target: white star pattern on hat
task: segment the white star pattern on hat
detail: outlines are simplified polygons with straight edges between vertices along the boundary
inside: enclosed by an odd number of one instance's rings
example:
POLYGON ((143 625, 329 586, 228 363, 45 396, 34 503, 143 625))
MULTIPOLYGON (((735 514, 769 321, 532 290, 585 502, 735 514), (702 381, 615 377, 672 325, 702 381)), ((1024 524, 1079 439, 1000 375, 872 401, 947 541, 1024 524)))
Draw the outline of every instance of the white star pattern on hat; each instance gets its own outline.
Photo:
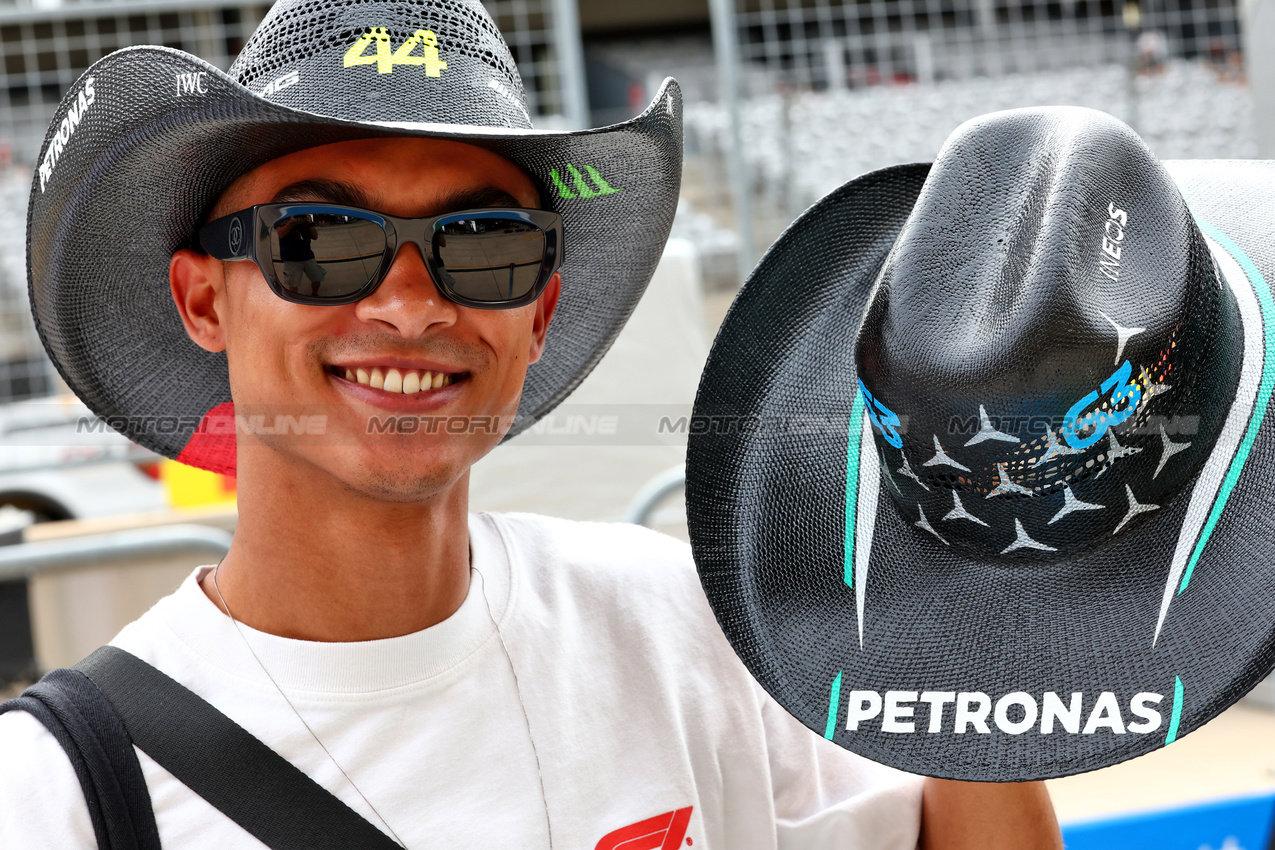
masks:
POLYGON ((1100 315, 1110 323, 1116 331, 1118 338, 1118 344, 1114 364, 1119 365, 1121 361, 1123 350, 1130 338, 1145 331, 1147 328, 1127 328, 1120 325, 1104 312, 1099 311, 1100 315))
POLYGON ((1064 504, 1060 511, 1047 523, 1051 525, 1069 514, 1077 511, 1105 509, 1105 505, 1084 502, 1077 498, 1072 491, 1070 487, 1064 486, 1063 490, 1064 496, 1064 504))
POLYGON ((1141 447, 1126 447, 1121 445, 1117 440, 1114 433, 1109 431, 1108 436, 1109 443, 1108 464, 1101 469, 1095 476, 1095 480, 1100 477, 1113 466, 1116 460, 1139 453, 1143 450, 1141 447))
POLYGON ((916 474, 911 468, 906 454, 902 454, 903 462, 902 467, 897 470, 898 474, 911 479, 928 492, 929 488, 916 474))
POLYGON ((1168 460, 1178 453, 1182 452, 1189 448, 1191 444, 1189 441, 1185 443, 1175 443, 1168 436, 1163 424, 1161 424, 1162 450, 1161 458, 1153 475, 1153 479, 1158 477, 1168 460))
POLYGON ((1128 511, 1124 517, 1112 532, 1113 535, 1117 534, 1125 524, 1138 514, 1154 511, 1159 509, 1160 505, 1146 504, 1139 503, 1134 496, 1130 486, 1126 483, 1126 489, 1129 505, 1128 511))
POLYGON ((1019 519, 1016 517, 1014 521, 1015 525, 1016 536, 1015 540, 1001 552, 1002 555, 1018 549, 1027 548, 1045 551, 1057 551, 1055 547, 1052 547, 1035 540, 1026 533, 1019 519))
POLYGON ((1032 495, 1033 491, 1028 488, 1024 487, 1013 482, 1006 469, 1006 464, 997 464, 997 469, 999 480, 998 486, 993 490, 987 494, 986 498, 991 498, 995 496, 1016 494, 1025 495, 1032 495))
POLYGON ((933 438, 936 451, 935 456, 921 465, 925 466, 946 465, 963 471, 970 472, 969 468, 955 461, 946 453, 938 439, 936 434, 933 438))
POLYGON ((965 445, 967 447, 975 445, 990 439, 1019 443, 1018 438, 998 430, 993 427, 984 406, 979 405, 980 429, 965 445))
POLYGON ((917 507, 920 516, 920 520, 914 523, 915 527, 920 528, 930 533, 945 545, 950 545, 931 525, 926 517, 922 506, 918 503, 917 507))
POLYGON ((964 519, 972 521, 987 528, 987 523, 966 511, 959 497, 959 494, 954 490, 952 493, 954 501, 954 507, 948 514, 943 517, 944 522, 959 519, 964 519))
POLYGON ((1075 454, 1081 453, 1083 450, 1073 448, 1065 444, 1058 441, 1054 432, 1051 430, 1047 432, 1048 447, 1046 451, 1033 466, 1041 466, 1055 456, 1075 454))

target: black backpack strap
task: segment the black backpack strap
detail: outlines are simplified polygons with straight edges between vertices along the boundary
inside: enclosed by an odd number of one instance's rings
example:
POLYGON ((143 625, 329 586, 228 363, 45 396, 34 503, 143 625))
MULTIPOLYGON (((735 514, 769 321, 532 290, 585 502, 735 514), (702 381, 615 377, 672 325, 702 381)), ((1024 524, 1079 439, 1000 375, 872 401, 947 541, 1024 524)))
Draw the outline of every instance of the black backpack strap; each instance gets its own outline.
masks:
POLYGON ((75 670, 61 669, 52 671, 18 697, 0 705, 0 714, 15 710, 29 712, 45 726, 66 752, 84 794, 99 850, 160 850, 161 846, 147 787, 132 741, 109 701, 84 674, 75 670))
POLYGON ((102 647, 76 666, 107 696, 135 745, 201 797, 273 850, 395 850, 399 845, 316 782, 193 692, 150 665, 117 647, 102 647))

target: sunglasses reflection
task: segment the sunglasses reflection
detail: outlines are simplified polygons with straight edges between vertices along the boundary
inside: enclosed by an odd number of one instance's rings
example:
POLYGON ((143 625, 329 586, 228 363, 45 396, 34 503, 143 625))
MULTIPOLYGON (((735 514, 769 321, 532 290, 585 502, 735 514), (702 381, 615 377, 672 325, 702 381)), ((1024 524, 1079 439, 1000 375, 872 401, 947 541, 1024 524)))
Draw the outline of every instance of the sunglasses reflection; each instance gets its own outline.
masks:
POLYGON ((496 301, 520 297, 533 289, 543 263, 545 247, 544 233, 535 225, 513 219, 489 218, 456 221, 448 224, 435 235, 435 249, 440 268, 447 277, 447 285, 464 296, 479 301, 496 301))
MULTIPOLYGON (((546 261, 546 233, 535 223, 504 215, 488 213, 438 222, 420 246, 430 275, 448 299, 480 304, 498 304, 524 298, 534 291, 546 261)), ((279 219, 271 228, 273 272, 281 288, 301 296, 330 299, 346 296, 376 282, 386 268, 387 234, 383 221, 345 210, 332 213, 299 212, 279 219)))
POLYGON ((279 245, 279 260, 284 269, 280 280, 290 291, 302 293, 303 279, 309 283, 309 295, 317 295, 327 273, 317 260, 310 243, 319 238, 319 229, 313 215, 292 216, 276 226, 275 230, 279 245))

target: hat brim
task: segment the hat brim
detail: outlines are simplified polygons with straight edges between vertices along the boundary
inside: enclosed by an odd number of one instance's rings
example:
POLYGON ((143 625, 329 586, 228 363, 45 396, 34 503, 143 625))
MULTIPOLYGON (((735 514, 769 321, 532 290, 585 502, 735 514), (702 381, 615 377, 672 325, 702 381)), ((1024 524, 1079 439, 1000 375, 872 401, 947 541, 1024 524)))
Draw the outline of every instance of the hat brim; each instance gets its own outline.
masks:
POLYGON ((1275 417, 1264 416, 1275 372, 1275 310, 1267 284, 1275 279, 1275 253, 1268 237, 1275 210, 1275 165, 1249 162, 1166 163, 1205 235, 1227 252, 1262 302, 1257 340, 1266 363, 1219 486, 1195 499, 1187 491, 1110 544, 1080 559, 1039 564, 981 561, 962 555, 902 518, 889 493, 893 469, 882 472, 858 400, 855 339, 873 284, 924 182, 928 165, 886 169, 852 181, 811 208, 774 245, 738 295, 712 348, 698 393, 687 464, 688 517, 693 549, 705 591, 732 645, 766 690, 809 728, 868 758, 916 773, 962 780, 1017 781, 1063 776, 1103 767, 1156 749, 1202 726, 1258 683, 1275 663, 1275 493, 1269 482, 1275 462, 1275 417), (957 730, 956 704, 962 697, 967 709, 989 704, 982 721, 957 730), (1047 693, 1069 713, 1042 733, 1047 693), (881 700, 873 720, 851 731, 848 709, 868 713, 881 700), (989 711, 1006 696, 1002 724, 989 711), (1028 702, 1036 704, 1038 721, 1027 724, 1028 702))
MULTIPOLYGON (((596 130, 558 132, 435 124, 343 120, 277 105, 249 90, 212 65, 179 50, 146 46, 117 51, 96 63, 71 90, 54 119, 37 163, 28 215, 28 270, 31 301, 39 334, 63 378, 89 408, 134 441, 170 458, 181 456, 205 415, 231 401, 226 358, 198 348, 187 336, 169 293, 168 266, 173 252, 186 244, 216 198, 237 178, 267 161, 307 148, 354 139, 413 136, 451 140, 486 148, 518 164, 541 186, 543 200, 564 219, 563 287, 543 356, 529 368, 518 413, 508 437, 517 434, 557 405, 583 380, 610 347, 648 284, 671 228, 681 183, 682 98, 676 83, 667 79, 648 109, 628 122, 596 130), (199 91, 183 91, 174 81, 199 73, 199 91), (77 97, 92 79, 92 103, 77 97)), ((182 461, 229 473, 215 452, 205 459, 187 452, 182 461)))

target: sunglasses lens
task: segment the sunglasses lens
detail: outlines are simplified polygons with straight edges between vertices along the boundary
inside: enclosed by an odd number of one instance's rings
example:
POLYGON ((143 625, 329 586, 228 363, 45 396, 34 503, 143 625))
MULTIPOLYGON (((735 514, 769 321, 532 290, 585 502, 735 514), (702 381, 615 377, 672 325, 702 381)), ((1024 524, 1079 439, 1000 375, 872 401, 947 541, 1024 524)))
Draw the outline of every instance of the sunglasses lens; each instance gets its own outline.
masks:
POLYGON ((532 291, 540 275, 545 255, 546 235, 537 225, 515 218, 483 217, 450 221, 438 224, 433 235, 434 259, 444 282, 456 296, 475 302, 501 302, 521 298, 532 291))
POLYGON ((304 214, 284 217, 276 222, 271 231, 271 255, 276 278, 285 289, 301 295, 319 299, 338 299, 355 293, 373 279, 382 261, 386 246, 386 235, 380 224, 375 221, 346 214, 304 214))

